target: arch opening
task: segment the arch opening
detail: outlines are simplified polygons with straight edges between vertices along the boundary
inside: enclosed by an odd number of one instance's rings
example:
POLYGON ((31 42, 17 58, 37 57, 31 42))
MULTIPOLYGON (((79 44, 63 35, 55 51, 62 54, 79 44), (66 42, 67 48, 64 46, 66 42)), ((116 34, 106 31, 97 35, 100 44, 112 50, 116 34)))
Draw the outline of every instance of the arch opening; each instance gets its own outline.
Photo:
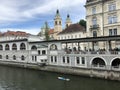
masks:
POLYGON ((111 66, 115 68, 119 68, 120 66, 120 59, 118 58, 117 58, 112 61, 112 65, 111 66))
POLYGON ((96 58, 92 60, 92 66, 97 67, 105 67, 106 65, 105 61, 103 59, 99 58, 96 58))

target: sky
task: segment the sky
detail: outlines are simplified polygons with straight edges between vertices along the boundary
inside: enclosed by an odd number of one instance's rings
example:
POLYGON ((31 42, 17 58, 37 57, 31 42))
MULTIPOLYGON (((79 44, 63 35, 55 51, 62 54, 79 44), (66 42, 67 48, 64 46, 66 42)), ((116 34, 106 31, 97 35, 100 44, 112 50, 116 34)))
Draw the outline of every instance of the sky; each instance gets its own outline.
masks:
POLYGON ((5 32, 9 30, 12 31, 24 31, 28 33, 30 33, 36 35, 39 31, 40 33, 41 28, 44 24, 47 21, 50 28, 53 28, 54 26, 54 19, 56 12, 57 9, 59 9, 60 15, 62 19, 62 24, 64 29, 65 23, 65 19, 66 21, 67 14, 69 14, 71 19, 72 23, 76 23, 79 22, 80 19, 85 19, 85 6, 84 8, 85 2, 86 0, 52 0, 0 0, 0 30, 1 32, 5 32))

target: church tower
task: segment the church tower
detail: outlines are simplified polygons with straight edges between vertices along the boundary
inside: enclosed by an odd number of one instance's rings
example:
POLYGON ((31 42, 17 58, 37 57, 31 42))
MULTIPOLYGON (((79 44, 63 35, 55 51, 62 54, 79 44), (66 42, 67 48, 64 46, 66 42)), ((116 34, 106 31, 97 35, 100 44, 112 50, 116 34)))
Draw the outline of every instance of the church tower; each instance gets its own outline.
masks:
POLYGON ((62 30, 62 21, 61 17, 59 13, 59 10, 57 10, 56 13, 54 20, 54 32, 57 33, 61 32, 62 30))
POLYGON ((72 23, 69 15, 68 13, 66 20, 66 28, 70 26, 72 23))

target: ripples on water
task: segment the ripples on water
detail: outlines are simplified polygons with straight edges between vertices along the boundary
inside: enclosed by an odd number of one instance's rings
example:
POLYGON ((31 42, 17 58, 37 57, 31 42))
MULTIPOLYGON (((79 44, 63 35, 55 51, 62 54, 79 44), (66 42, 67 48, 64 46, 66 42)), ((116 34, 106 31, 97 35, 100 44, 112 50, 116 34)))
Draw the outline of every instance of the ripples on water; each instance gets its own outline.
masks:
POLYGON ((86 78, 78 76, 65 75, 53 73, 40 71, 24 69, 19 68, 15 68, 4 66, 0 66, 0 90, 119 90, 120 88, 120 82, 111 81, 96 79, 90 78, 86 78), (69 80, 71 81, 62 81, 57 79, 58 76, 63 76, 71 79, 69 80))

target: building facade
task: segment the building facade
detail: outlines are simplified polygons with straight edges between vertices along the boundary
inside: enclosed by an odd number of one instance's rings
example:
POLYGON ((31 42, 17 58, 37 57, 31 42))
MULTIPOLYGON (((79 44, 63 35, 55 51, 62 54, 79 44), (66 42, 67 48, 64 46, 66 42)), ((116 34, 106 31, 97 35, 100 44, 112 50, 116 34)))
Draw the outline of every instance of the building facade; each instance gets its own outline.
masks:
MULTIPOLYGON (((120 2, 119 0, 87 0, 86 4, 87 14, 86 18, 87 20, 87 37, 85 37, 86 33, 81 37, 76 38, 68 38, 68 36, 65 38, 58 40, 43 41, 40 37, 37 38, 30 35, 29 37, 27 36, 23 38, 13 38, 13 34, 7 35, 9 34, 3 35, 0 33, 1 36, 0 39, 0 62, 13 62, 22 63, 26 64, 26 63, 39 65, 39 64, 43 63, 47 65, 67 67, 77 68, 94 69, 107 70, 111 70, 120 71, 120 44, 119 25, 119 15, 120 17, 119 10, 119 6, 118 5, 120 2), (114 18, 110 16, 113 14, 114 18), (105 7, 103 8, 101 10, 101 7, 105 7), (75 48, 74 46, 75 43, 75 48)), ((66 29, 60 33, 62 37, 65 37, 65 35, 70 35, 70 32, 75 31, 76 29, 78 32, 78 27, 80 28, 79 31, 83 30, 82 33, 84 32, 84 29, 79 26, 77 25, 79 24, 71 24, 70 19, 70 17, 66 17, 69 22, 66 22, 66 29)), ((57 34, 62 28, 61 27, 62 22, 59 14, 59 11, 56 12, 55 25, 55 30, 52 32, 57 34)))
POLYGON ((86 12, 87 28, 87 32, 89 37, 103 36, 107 36, 120 35, 120 30, 119 32, 120 26, 120 5, 119 7, 120 1, 118 0, 87 0, 86 3, 85 8, 86 6, 86 10, 87 14, 86 12))
POLYGON ((117 40, 120 41, 120 36, 102 36, 104 37, 100 37, 94 38, 95 37, 89 38, 91 37, 87 38, 72 39, 66 40, 60 40, 42 41, 30 41, 27 39, 12 40, 6 41, 0 41, 0 62, 6 62, 19 63, 40 65, 42 64, 56 66, 70 67, 84 68, 91 69, 91 68, 95 69, 110 70, 120 71, 120 60, 119 55, 120 57, 120 52, 119 50, 109 51, 109 42, 110 40, 113 41, 117 40), (91 46, 90 47, 90 43, 94 41, 103 42, 107 42, 108 44, 106 45, 107 49, 106 50, 100 49, 102 50, 94 51, 90 50, 91 46), (78 48, 80 47, 80 43, 84 43, 87 45, 87 49, 85 50, 80 49, 75 49, 73 45, 74 43, 78 43, 77 46, 78 48), (73 47, 69 48, 68 44, 71 44, 72 46, 73 47), (65 45, 65 49, 64 47, 65 45))
MULTIPOLYGON (((120 35, 120 30, 119 32, 120 26, 120 5, 119 7, 120 1, 118 0, 86 0, 86 6, 85 4, 86 9, 86 13, 87 27, 87 37, 92 37, 107 36, 111 36, 120 35)), ((97 43, 99 42, 93 42, 92 41, 91 46, 95 47, 91 49, 99 49, 99 47, 100 45, 103 50, 105 48, 106 49, 105 45, 106 43, 101 42, 97 43)), ((114 41, 110 44, 114 47, 110 49, 115 49, 116 47, 119 43, 120 42, 114 41)))

